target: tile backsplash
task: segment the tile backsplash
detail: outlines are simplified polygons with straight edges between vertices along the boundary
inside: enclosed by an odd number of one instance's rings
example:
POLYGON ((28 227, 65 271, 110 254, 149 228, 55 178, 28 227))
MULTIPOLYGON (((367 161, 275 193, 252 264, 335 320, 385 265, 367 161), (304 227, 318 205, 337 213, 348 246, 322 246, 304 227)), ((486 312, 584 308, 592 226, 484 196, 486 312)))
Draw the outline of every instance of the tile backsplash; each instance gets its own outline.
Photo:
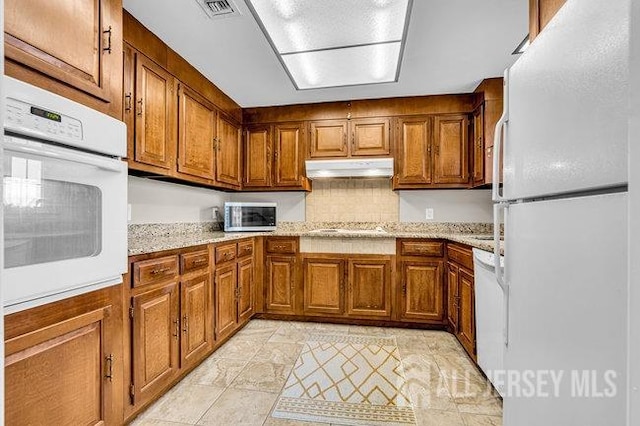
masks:
POLYGON ((399 198, 398 193, 392 190, 391 179, 343 179, 317 180, 313 182, 313 190, 306 195, 306 222, 399 222, 399 198))

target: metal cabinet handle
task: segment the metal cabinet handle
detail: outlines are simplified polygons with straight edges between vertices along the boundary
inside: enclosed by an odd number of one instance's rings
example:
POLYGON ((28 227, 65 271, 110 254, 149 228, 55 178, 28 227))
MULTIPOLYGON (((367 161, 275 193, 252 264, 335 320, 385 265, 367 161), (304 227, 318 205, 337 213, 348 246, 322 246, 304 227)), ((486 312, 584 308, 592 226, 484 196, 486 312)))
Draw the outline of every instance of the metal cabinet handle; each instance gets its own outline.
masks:
POLYGON ((177 340, 179 336, 179 331, 180 327, 179 324, 179 319, 176 319, 173 321, 174 325, 174 333, 173 335, 176 339, 177 340))
POLYGON ((151 275, 156 275, 164 273, 170 270, 172 268, 166 267, 165 268, 155 269, 150 272, 151 275))
POLYGON ((125 111, 127 112, 131 111, 132 107, 132 93, 130 92, 126 94, 125 95, 125 111))
POLYGON ((113 364, 114 358, 113 354, 111 354, 105 358, 106 368, 107 366, 107 371, 105 375, 105 379, 107 379, 111 382, 112 382, 113 376, 113 364))
POLYGON ((202 259, 198 259, 193 262, 194 265, 199 265, 203 264, 207 262, 207 259, 200 258, 202 259))
POLYGON ((112 34, 112 28, 110 25, 107 30, 103 30, 103 34, 107 34, 107 45, 102 50, 110 54, 112 53, 112 42, 111 38, 112 34))
POLYGON ((143 112, 143 98, 140 98, 137 102, 137 106, 138 106, 137 110, 137 114, 138 116, 142 116, 143 112))
POLYGON ((183 332, 186 333, 188 332, 188 319, 186 315, 184 316, 183 317, 183 332))

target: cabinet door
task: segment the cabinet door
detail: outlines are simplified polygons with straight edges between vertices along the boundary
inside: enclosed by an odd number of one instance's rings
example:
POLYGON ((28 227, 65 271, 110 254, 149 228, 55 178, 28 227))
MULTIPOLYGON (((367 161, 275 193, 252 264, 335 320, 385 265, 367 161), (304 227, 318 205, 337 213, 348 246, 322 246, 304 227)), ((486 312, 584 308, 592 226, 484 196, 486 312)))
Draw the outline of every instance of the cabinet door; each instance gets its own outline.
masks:
POLYGON ((254 310, 254 262, 253 257, 249 257, 238 262, 238 320, 240 324, 243 324, 249 320, 253 314, 254 310))
POLYGON ((274 126, 274 180, 273 184, 277 187, 295 187, 303 185, 304 167, 304 123, 292 123, 288 124, 278 124, 274 126))
POLYGON ((395 181, 396 185, 422 185, 431 183, 431 140, 430 119, 427 117, 417 117, 399 119, 396 146, 397 153, 396 160, 398 168, 395 181))
POLYGON ((135 111, 135 135, 134 158, 136 162, 167 169, 175 168, 176 132, 176 108, 177 100, 174 89, 176 83, 173 76, 140 53, 135 53, 136 72, 135 87, 132 101, 125 99, 125 108, 129 107, 129 101, 133 104, 130 109, 135 111))
POLYGON ((241 184, 241 150, 242 143, 240 126, 222 115, 218 114, 216 150, 216 181, 220 183, 227 184, 239 188, 241 184))
POLYGON ((170 282, 164 286, 132 297, 133 318, 132 347, 133 358, 132 365, 133 372, 132 376, 134 388, 132 403, 138 405, 150 400, 154 397, 175 378, 179 367, 179 336, 180 332, 178 282, 170 282))
MULTIPOLYGON (((117 100, 116 104, 120 106, 121 88, 121 79, 111 78, 122 72, 122 59, 121 12, 122 2, 115 0, 61 0, 53 2, 42 0, 7 0, 4 5, 5 19, 5 54, 7 58, 62 83, 57 86, 50 85, 46 88, 65 94, 64 85, 72 87, 101 101, 107 103, 103 109, 113 115, 116 112, 106 105, 117 100)), ((117 111, 118 117, 122 111, 117 111)), ((13 75, 11 68, 9 75, 13 75)))
POLYGON ((215 178, 214 170, 215 164, 214 139, 216 135, 216 112, 213 106, 185 85, 181 83, 179 93, 179 115, 178 128, 179 132, 178 155, 178 172, 210 180, 215 178))
POLYGON ((466 115, 453 115, 449 116, 438 116, 434 120, 434 183, 439 184, 459 184, 464 185, 468 184, 469 180, 468 139, 468 119, 466 115))
POLYGON ((210 287, 210 278, 208 273, 192 279, 182 281, 181 286, 181 305, 182 327, 181 350, 181 366, 184 368, 196 363, 205 356, 212 345, 212 340, 213 334, 211 330, 212 320, 210 313, 210 302, 211 298, 210 287))
POLYGON ((310 158, 348 157, 347 132, 348 122, 345 120, 330 120, 326 121, 310 122, 310 158))
POLYGON ((567 0, 529 0, 529 39, 531 43, 538 34, 539 34, 564 4, 567 0))
POLYGON ((390 120, 387 118, 375 118, 373 119, 355 119, 350 122, 351 130, 351 156, 386 156, 390 155, 390 120))
POLYGON ((303 262, 304 302, 304 315, 328 315, 341 316, 344 312, 344 287, 345 273, 344 260, 339 258, 332 259, 328 258, 305 258, 303 262))
POLYGON ((347 300, 347 314, 351 317, 365 317, 390 318, 391 314, 391 264, 390 260, 349 260, 348 278, 349 282, 347 300))
POLYGON ((447 318, 450 326, 454 333, 456 333, 458 329, 459 307, 458 309, 459 297, 458 285, 459 275, 459 270, 457 266, 451 263, 447 263, 447 318))
POLYGON ((484 106, 481 105, 474 113, 473 118, 473 139, 472 143, 473 161, 473 185, 480 185, 484 184, 485 178, 485 170, 484 166, 485 162, 484 126, 484 106))
POLYGON ((266 311, 272 313, 296 314, 296 306, 297 302, 295 284, 295 257, 291 256, 268 256, 266 266, 266 311))
POLYGON ((118 419, 112 417, 111 406, 112 398, 116 396, 109 377, 112 373, 114 357, 109 322, 111 308, 104 308, 68 319, 5 341, 5 422, 9 425, 101 425, 118 423, 118 419))
POLYGON ((218 340, 226 336, 236 328, 237 322, 237 274, 236 263, 234 262, 216 269, 214 287, 215 285, 215 315, 216 339, 218 340))
POLYGON ((468 353, 473 357, 475 353, 475 309, 474 305, 475 301, 474 290, 474 278, 472 273, 463 268, 459 268, 459 323, 457 337, 460 342, 468 353))
POLYGON ((269 187, 271 184, 272 147, 271 134, 271 126, 251 126, 245 130, 244 147, 244 187, 269 187))
POLYGON ((400 315, 402 320, 425 322, 442 323, 444 316, 444 309, 443 266, 443 262, 439 261, 427 261, 423 262, 405 261, 402 264, 402 301, 400 315))

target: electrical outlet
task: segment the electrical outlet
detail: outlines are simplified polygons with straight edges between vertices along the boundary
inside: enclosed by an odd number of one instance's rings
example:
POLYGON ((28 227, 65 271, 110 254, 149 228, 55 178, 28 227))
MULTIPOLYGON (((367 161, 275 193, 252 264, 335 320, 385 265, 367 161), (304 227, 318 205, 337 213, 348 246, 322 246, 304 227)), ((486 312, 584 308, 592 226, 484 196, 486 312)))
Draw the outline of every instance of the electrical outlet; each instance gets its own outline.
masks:
POLYGON ((132 219, 132 206, 133 205, 129 204, 127 206, 127 219, 128 223, 130 223, 132 219))
POLYGON ((427 208, 425 211, 425 216, 426 220, 433 220, 434 218, 434 210, 431 208, 427 208))
POLYGON ((218 213, 218 207, 213 207, 211 210, 212 214, 212 218, 215 222, 218 218, 217 219, 218 213))

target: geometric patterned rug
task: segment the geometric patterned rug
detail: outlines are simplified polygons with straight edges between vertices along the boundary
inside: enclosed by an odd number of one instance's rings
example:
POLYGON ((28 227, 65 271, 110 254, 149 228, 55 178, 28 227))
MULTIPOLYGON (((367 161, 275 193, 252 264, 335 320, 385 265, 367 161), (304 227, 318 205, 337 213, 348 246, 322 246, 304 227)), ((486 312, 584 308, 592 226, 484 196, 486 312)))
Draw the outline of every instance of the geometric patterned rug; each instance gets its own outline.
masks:
POLYGON ((280 396, 272 415, 279 418, 347 425, 387 426, 394 425, 415 425, 416 421, 412 405, 407 393, 406 382, 395 338, 387 337, 333 334, 316 334, 308 338, 280 396))

